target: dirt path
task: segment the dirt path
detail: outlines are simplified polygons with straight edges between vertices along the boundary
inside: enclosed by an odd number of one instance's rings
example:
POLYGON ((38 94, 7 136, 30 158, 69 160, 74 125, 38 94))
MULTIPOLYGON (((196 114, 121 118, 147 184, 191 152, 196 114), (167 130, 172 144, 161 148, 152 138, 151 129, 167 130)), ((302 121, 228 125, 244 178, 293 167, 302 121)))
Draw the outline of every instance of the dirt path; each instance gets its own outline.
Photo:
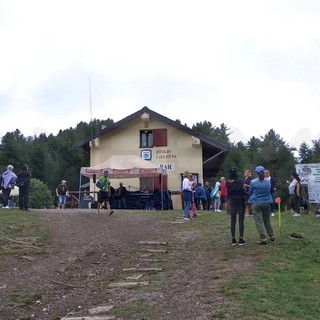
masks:
MULTIPOLYGON (((112 310, 102 313, 100 317, 114 316, 114 319, 134 319, 193 320, 218 319, 220 310, 227 310, 227 301, 217 292, 217 287, 231 270, 240 266, 237 261, 226 263, 221 258, 219 250, 209 250, 213 245, 202 238, 198 230, 191 230, 187 224, 171 223, 180 221, 175 214, 170 219, 151 214, 127 213, 116 213, 109 217, 105 214, 96 214, 88 210, 68 211, 39 211, 44 228, 49 228, 54 240, 52 244, 44 248, 25 240, 22 244, 16 243, 17 254, 0 260, 0 318, 8 320, 13 319, 60 319, 64 317, 90 317, 89 309, 99 306, 113 306, 112 310), (111 288, 110 284, 129 281, 134 282, 143 282, 148 285, 129 288, 111 288), (141 241, 167 242, 167 244, 140 244, 141 241), (141 271, 141 268, 159 268, 159 270, 141 271), (140 277, 136 280, 127 280, 129 276, 140 277), (125 268, 137 268, 137 270, 124 271, 125 268)), ((241 263, 241 269, 250 267, 250 261, 244 267, 241 263)))

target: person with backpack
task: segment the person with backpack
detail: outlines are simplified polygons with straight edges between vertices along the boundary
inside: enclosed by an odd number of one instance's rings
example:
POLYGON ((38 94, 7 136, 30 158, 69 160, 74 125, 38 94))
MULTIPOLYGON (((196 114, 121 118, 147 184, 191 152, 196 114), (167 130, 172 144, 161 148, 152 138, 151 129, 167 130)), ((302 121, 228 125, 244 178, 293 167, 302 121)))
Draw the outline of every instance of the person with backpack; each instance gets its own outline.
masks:
POLYGON ((200 202, 204 211, 205 209, 206 211, 206 191, 204 187, 203 188, 202 183, 199 182, 196 187, 195 190, 195 197, 196 207, 199 211, 200 209, 200 202))
POLYGON ((220 183, 221 182, 217 181, 214 188, 211 193, 210 196, 212 200, 213 204, 212 205, 212 209, 216 212, 221 212, 220 207, 220 183))

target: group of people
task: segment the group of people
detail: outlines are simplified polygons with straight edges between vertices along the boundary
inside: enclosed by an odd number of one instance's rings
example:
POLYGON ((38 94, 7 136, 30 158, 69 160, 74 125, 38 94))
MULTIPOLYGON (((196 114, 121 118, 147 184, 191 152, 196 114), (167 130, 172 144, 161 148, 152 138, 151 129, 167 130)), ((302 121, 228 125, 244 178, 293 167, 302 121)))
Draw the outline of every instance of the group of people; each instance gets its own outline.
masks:
POLYGON ((259 239, 256 243, 263 245, 267 245, 267 235, 269 238, 270 242, 276 242, 273 229, 270 220, 272 204, 274 200, 272 196, 272 190, 271 181, 266 176, 264 167, 260 165, 256 167, 255 171, 258 178, 253 178, 247 186, 243 179, 238 177, 237 171, 235 168, 231 168, 229 172, 229 176, 227 181, 228 201, 230 207, 231 227, 231 238, 232 236, 231 245, 244 245, 247 243, 244 239, 244 219, 246 206, 250 206, 252 211, 257 231, 259 235, 259 239), (236 227, 237 217, 238 215, 239 239, 236 239, 236 227))
MULTIPOLYGON (((267 245, 267 235, 271 243, 276 241, 270 220, 270 216, 274 211, 275 189, 276 190, 275 184, 268 171, 262 166, 257 166, 255 170, 257 177, 253 179, 250 170, 246 170, 243 178, 239 177, 236 168, 230 168, 228 179, 222 178, 215 185, 216 190, 210 192, 215 194, 218 193, 220 194, 213 199, 218 198, 213 204, 213 210, 218 211, 222 202, 224 208, 229 210, 231 222, 230 226, 231 232, 231 245, 245 245, 244 234, 244 222, 246 209, 248 210, 248 214, 253 216, 259 237, 258 244, 267 245), (236 236, 236 232, 237 216, 238 220, 239 236, 237 240, 236 236), (223 192, 223 203, 221 198, 223 192)), ((201 184, 195 187, 192 179, 190 179, 190 173, 186 170, 182 183, 182 187, 184 208, 183 212, 185 220, 190 221, 191 217, 190 212, 192 206, 193 194, 199 194, 195 190, 201 187, 201 184)), ((207 201, 202 203, 204 209, 209 205, 207 201)))
MULTIPOLYGON (((204 210, 211 210, 218 212, 220 212, 227 209, 227 196, 226 181, 224 177, 220 177, 220 183, 218 180, 213 188, 211 188, 209 182, 205 182, 204 187, 201 182, 198 182, 193 190, 194 196, 194 203, 197 210, 203 209, 204 210), (212 192, 214 192, 214 197, 212 197, 212 192)), ((192 173, 189 180, 194 184, 192 177, 192 173)))
POLYGON ((29 199, 29 192, 31 176, 31 172, 29 170, 29 166, 26 164, 23 165, 21 171, 16 175, 13 170, 14 169, 13 165, 9 164, 3 171, 0 176, 0 184, 2 195, 2 207, 6 209, 10 209, 11 190, 15 188, 15 186, 19 187, 19 209, 29 211, 28 205, 29 199))

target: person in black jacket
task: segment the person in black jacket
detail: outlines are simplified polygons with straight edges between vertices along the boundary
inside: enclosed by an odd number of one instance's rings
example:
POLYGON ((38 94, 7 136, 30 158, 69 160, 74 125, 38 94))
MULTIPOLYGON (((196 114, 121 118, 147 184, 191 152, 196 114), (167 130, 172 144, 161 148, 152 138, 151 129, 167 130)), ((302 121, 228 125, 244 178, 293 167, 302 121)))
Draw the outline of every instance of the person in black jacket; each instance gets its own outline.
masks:
POLYGON ((126 209, 126 200, 127 190, 125 186, 124 187, 122 182, 119 183, 119 188, 117 190, 115 194, 116 199, 119 201, 119 209, 126 209))
POLYGON ((26 164, 24 164, 21 171, 17 174, 17 182, 16 184, 19 188, 19 209, 29 211, 28 207, 29 197, 29 192, 31 176, 31 172, 29 170, 29 166, 26 164))
POLYGON ((231 168, 229 171, 229 175, 228 179, 226 183, 228 198, 228 207, 230 211, 231 221, 231 232, 232 240, 231 244, 234 245, 246 245, 246 242, 243 237, 244 235, 244 230, 245 204, 245 193, 244 180, 238 177, 236 168, 231 168), (239 217, 239 243, 235 237, 237 214, 239 217))

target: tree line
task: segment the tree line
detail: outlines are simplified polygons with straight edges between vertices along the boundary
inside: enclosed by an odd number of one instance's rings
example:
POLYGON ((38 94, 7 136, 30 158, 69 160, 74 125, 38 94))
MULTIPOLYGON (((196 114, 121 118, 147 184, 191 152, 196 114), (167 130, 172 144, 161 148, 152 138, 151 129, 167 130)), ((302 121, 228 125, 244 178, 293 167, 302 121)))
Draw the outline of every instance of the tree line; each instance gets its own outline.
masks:
MULTIPOLYGON (((89 151, 80 147, 81 141, 99 133, 102 124, 110 125, 114 123, 113 119, 102 120, 94 119, 89 123, 81 122, 74 128, 59 131, 57 135, 47 135, 43 133, 37 136, 24 136, 18 128, 13 132, 8 132, 1 138, 0 153, 0 168, 4 168, 9 164, 13 164, 15 172, 19 172, 23 164, 28 164, 32 173, 32 177, 45 183, 53 194, 56 187, 62 179, 67 179, 69 190, 79 190, 79 172, 81 167, 90 165, 89 151)), ((227 177, 230 168, 235 166, 240 174, 247 168, 254 172, 256 165, 263 165, 271 174, 277 182, 278 190, 278 195, 286 199, 287 195, 287 187, 286 182, 290 177, 296 163, 320 163, 320 140, 312 140, 311 147, 305 143, 301 144, 299 149, 290 146, 272 129, 267 133, 259 138, 253 137, 247 142, 240 141, 235 143, 230 141, 230 130, 224 123, 217 127, 213 126, 208 120, 194 124, 192 129, 228 146, 230 151, 217 177, 212 177, 213 180, 223 176, 227 177), (296 158, 294 152, 299 153, 296 158)))

